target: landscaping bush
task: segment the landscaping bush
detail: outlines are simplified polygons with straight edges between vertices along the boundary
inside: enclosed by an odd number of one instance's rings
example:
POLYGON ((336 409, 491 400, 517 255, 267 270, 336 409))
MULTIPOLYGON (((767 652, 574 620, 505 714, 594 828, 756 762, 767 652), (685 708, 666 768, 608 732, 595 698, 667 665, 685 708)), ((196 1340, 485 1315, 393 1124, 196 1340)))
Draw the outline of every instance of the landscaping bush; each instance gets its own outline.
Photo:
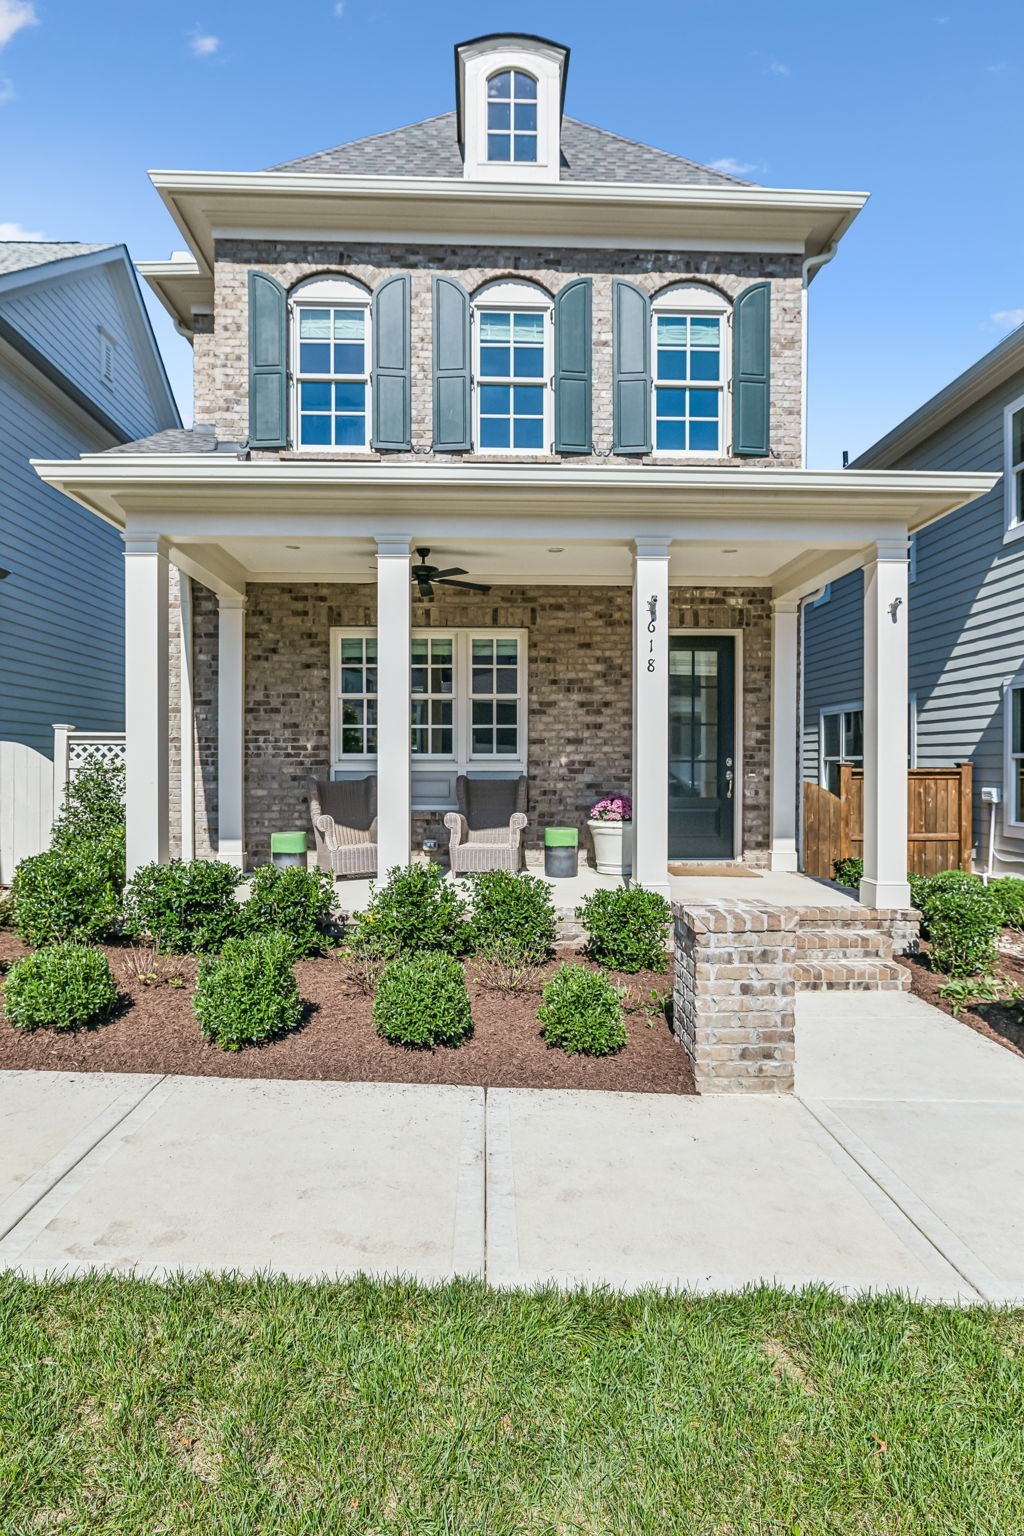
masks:
POLYGON ((436 1045, 457 1045, 471 1032, 472 1022, 469 997, 461 964, 453 956, 437 952, 418 952, 399 956, 388 963, 380 974, 373 1006, 373 1022, 378 1033, 390 1041, 416 1047, 432 1047, 436 1045))
POLYGON ((996 908, 1002 926, 1017 928, 1024 928, 1024 879, 1008 876, 993 880, 988 883, 987 889, 996 908))
POLYGON ((662 896, 641 886, 597 890, 585 899, 574 915, 582 921, 588 937, 588 953, 598 963, 619 972, 633 973, 645 969, 662 971, 667 963, 666 942, 671 920, 671 907, 662 896))
POLYGON ((931 968, 953 978, 987 975, 996 960, 996 940, 1000 925, 998 908, 983 883, 975 876, 963 875, 959 883, 940 876, 932 877, 922 897, 923 924, 929 939, 928 957, 931 968))
POLYGON ((473 914, 472 919, 474 945, 477 952, 489 955, 498 952, 510 959, 515 956, 530 964, 541 964, 553 949, 556 935, 556 918, 550 885, 540 877, 497 870, 476 874, 471 877, 473 914))
POLYGON ((302 1018, 302 1006, 293 970, 293 952, 290 937, 279 933, 264 933, 226 939, 220 955, 206 957, 201 961, 192 1007, 204 1036, 226 1050, 237 1050, 248 1044, 261 1044, 296 1027, 302 1018))
POLYGON ((854 888, 858 888, 863 877, 863 860, 858 858, 849 858, 833 861, 833 873, 835 881, 842 885, 854 888))
POLYGON ((388 958, 408 953, 431 951, 461 956, 472 944, 472 934, 465 902, 453 882, 445 878, 444 871, 437 864, 425 863, 390 869, 384 886, 371 888, 371 899, 365 911, 358 916, 352 938, 353 947, 388 958))
POLYGON ((123 763, 109 761, 93 755, 71 776, 66 787, 62 809, 54 824, 51 836, 51 848, 58 849, 90 843, 117 841, 123 846, 125 823, 125 771, 123 763))
POLYGON ((546 1042, 571 1054, 605 1055, 623 1048, 627 1038, 621 995, 603 972, 596 972, 577 964, 563 964, 544 989, 543 1001, 538 1013, 546 1042))
POLYGON ((123 844, 115 835, 94 843, 70 843, 23 860, 16 869, 12 891, 14 924, 22 941, 36 947, 68 941, 87 943, 101 940, 118 930, 121 912, 121 890, 124 880, 123 844))
POLYGON ((135 872, 124 893, 124 930, 133 937, 150 937, 163 952, 172 954, 217 952, 227 940, 240 931, 240 909, 234 895, 242 874, 231 865, 203 860, 146 865, 135 872))
POLYGON ((241 933, 278 931, 286 934, 291 941, 294 955, 298 957, 320 952, 324 947, 325 935, 331 923, 333 900, 333 877, 321 868, 305 869, 300 867, 280 868, 269 865, 257 868, 252 876, 248 898, 239 910, 238 921, 241 933))
POLYGON ((67 1030, 98 1022, 108 1017, 118 1000, 118 989, 108 961, 100 951, 75 943, 57 943, 13 963, 4 983, 4 1004, 6 1015, 14 1025, 28 1030, 45 1027, 67 1030))

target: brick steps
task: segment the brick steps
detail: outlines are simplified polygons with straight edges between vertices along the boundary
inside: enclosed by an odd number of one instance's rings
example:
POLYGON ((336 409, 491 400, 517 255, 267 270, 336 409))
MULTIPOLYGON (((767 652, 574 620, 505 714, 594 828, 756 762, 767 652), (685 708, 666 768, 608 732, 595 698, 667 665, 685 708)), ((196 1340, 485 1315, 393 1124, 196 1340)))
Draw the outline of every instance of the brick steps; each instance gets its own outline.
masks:
POLYGON ((893 957, 894 949, 892 937, 876 928, 841 928, 801 929, 793 935, 797 961, 873 960, 890 961, 893 957))
POLYGON ((906 969, 893 960, 845 957, 834 959, 799 959, 794 966, 794 981, 798 991, 842 990, 847 991, 909 991, 910 977, 906 969))

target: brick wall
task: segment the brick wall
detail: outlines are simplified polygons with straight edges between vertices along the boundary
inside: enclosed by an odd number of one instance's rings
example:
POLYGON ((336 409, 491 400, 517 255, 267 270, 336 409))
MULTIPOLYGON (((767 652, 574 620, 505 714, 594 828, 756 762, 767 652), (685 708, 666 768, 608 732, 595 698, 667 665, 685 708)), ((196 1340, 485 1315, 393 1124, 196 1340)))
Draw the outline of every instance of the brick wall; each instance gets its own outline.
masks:
MULTIPOLYGON (((431 605, 413 603, 415 627, 504 627, 528 630, 530 826, 526 841, 534 846, 544 824, 580 824, 589 805, 602 793, 628 790, 631 770, 631 593, 628 587, 495 587, 488 596, 440 591, 431 605)), ((247 834, 249 859, 266 859, 271 831, 307 825, 306 780, 310 773, 325 775, 330 761, 330 628, 376 625, 376 591, 373 584, 256 584, 248 587, 246 664, 247 834)), ((756 866, 767 863, 769 836, 770 600, 763 590, 679 589, 669 595, 672 628, 742 631, 744 701, 743 724, 744 856, 756 866)), ((216 598, 194 585, 194 682, 197 746, 197 854, 216 848, 216 598)), ((447 840, 441 812, 415 816, 415 846, 427 835, 447 840)))
MULTIPOLYGON (((752 282, 767 277, 772 283, 772 459, 737 461, 749 466, 799 466, 801 451, 801 284, 799 256, 780 254, 641 252, 548 248, 489 248, 253 240, 218 240, 215 267, 215 329, 211 335, 206 317, 195 346, 195 420, 215 426, 221 439, 247 439, 247 273, 254 266, 275 276, 287 289, 315 274, 343 273, 372 288, 383 278, 405 270, 412 274, 413 398, 413 439, 417 456, 430 452, 432 425, 431 374, 431 273, 441 270, 457 278, 470 293, 496 276, 533 280, 553 294, 576 275, 593 277, 593 429, 596 460, 613 468, 636 460, 607 458, 612 442, 611 301, 613 276, 627 276, 652 295, 673 281, 706 280, 732 299, 752 282)), ((687 456, 685 463, 722 462, 687 456)))

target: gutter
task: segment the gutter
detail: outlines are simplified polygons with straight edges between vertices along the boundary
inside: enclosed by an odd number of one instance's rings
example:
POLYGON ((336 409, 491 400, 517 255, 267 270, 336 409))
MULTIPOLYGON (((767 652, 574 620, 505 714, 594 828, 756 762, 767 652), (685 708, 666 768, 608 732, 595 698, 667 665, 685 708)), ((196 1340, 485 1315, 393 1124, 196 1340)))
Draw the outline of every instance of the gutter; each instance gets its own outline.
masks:
POLYGON ((820 253, 805 258, 801 267, 802 285, 801 296, 801 464, 805 469, 807 464, 808 422, 807 397, 808 393, 808 327, 807 292, 809 284, 820 268, 832 260, 837 253, 839 240, 845 230, 836 231, 828 246, 820 253))

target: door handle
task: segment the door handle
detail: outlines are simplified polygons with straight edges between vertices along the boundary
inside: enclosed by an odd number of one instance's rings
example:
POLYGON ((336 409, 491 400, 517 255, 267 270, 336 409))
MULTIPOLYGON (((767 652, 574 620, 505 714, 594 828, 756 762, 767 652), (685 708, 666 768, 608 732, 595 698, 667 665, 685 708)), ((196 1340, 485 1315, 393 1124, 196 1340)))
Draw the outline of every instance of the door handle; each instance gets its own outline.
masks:
POLYGON ((730 800, 733 798, 733 784, 734 776, 732 768, 728 768, 725 775, 727 787, 726 798, 730 800))

